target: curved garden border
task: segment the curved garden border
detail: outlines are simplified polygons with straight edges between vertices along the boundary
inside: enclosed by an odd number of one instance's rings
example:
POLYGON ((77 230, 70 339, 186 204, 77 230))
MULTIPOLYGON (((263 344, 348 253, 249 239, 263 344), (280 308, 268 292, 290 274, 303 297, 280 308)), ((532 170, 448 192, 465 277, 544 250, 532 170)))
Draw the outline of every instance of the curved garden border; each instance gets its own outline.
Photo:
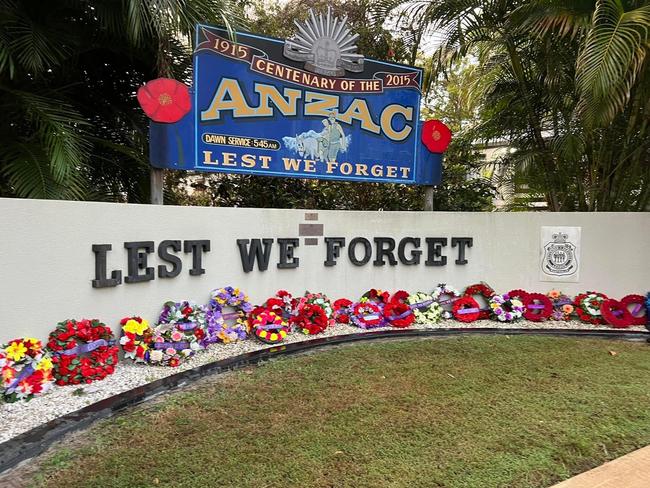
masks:
POLYGON ((317 338, 310 340, 275 346, 243 354, 206 364, 159 379, 147 384, 115 395, 73 412, 64 415, 16 436, 0 444, 0 473, 12 468, 21 462, 43 453, 47 448, 66 434, 86 427, 100 419, 109 417, 121 410, 148 400, 162 393, 195 381, 209 374, 216 374, 259 363, 272 358, 300 353, 312 349, 334 345, 362 341, 399 338, 440 337, 462 335, 533 335, 643 341, 650 342, 650 332, 643 331, 605 330, 473 328, 469 327, 448 329, 401 329, 381 331, 374 331, 317 338))

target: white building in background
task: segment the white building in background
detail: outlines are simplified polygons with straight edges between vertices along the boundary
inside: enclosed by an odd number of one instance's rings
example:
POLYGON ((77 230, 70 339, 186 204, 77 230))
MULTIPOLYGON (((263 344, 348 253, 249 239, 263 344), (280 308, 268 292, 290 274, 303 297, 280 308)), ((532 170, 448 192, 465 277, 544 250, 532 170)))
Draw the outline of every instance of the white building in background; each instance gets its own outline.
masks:
POLYGON ((496 140, 484 145, 479 145, 479 151, 483 155, 485 163, 480 175, 491 180, 496 188, 496 194, 493 200, 493 204, 496 211, 500 211, 513 209, 533 211, 543 211, 547 209, 547 204, 542 195, 532 196, 528 190, 527 185, 520 185, 515 187, 503 183, 504 170, 503 166, 499 165, 499 160, 503 157, 514 151, 507 140, 496 140))

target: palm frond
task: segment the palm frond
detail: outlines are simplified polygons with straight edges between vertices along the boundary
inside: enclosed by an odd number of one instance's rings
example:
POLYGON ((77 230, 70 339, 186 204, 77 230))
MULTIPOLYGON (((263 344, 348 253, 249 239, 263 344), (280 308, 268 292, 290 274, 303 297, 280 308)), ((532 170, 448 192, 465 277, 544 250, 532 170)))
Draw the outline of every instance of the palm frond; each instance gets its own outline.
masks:
POLYGON ((599 0, 595 9, 593 26, 588 33, 585 44, 578 57, 576 65, 576 83, 581 95, 581 108, 588 125, 603 125, 609 123, 617 113, 621 111, 630 97, 630 90, 647 54, 650 25, 650 4, 625 12, 619 0, 599 0))

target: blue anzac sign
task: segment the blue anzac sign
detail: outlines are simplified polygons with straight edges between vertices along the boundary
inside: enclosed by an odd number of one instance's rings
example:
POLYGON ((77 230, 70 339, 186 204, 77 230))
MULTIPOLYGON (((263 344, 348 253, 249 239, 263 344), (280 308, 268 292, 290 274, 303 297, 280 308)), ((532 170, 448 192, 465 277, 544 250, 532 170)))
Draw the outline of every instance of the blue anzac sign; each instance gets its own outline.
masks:
POLYGON ((197 25, 191 111, 179 121, 171 124, 151 122, 151 162, 154 167, 175 169, 291 177, 433 185, 440 182, 442 154, 430 153, 421 141, 420 111, 422 72, 419 68, 367 59, 356 53, 356 35, 351 34, 344 19, 333 18, 329 9, 326 16, 310 14, 310 20, 300 25, 294 37, 285 41, 239 32, 234 43, 223 28, 197 25))

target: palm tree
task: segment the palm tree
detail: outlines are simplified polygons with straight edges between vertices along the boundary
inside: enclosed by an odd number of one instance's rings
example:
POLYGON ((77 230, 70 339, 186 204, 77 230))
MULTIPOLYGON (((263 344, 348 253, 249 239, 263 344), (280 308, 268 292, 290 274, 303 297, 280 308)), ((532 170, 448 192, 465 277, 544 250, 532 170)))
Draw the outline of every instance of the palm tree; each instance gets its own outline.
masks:
POLYGON ((442 73, 458 59, 475 55, 482 73, 480 88, 476 93, 482 100, 482 122, 471 129, 477 138, 509 138, 515 151, 501 161, 510 184, 524 180, 531 189, 544 193, 550 210, 643 210, 650 200, 650 141, 648 137, 649 81, 647 54, 649 49, 650 7, 647 1, 597 0, 433 0, 382 3, 380 14, 397 9, 408 24, 441 36, 442 41, 432 59, 436 72, 442 73))
POLYGON ((133 94, 138 85, 159 75, 188 79, 193 27, 196 22, 213 22, 230 26, 240 18, 238 9, 228 0, 130 0, 117 2, 109 0, 51 0, 45 3, 37 0, 0 0, 0 196, 71 199, 143 200, 147 192, 147 122, 137 107, 133 94))

